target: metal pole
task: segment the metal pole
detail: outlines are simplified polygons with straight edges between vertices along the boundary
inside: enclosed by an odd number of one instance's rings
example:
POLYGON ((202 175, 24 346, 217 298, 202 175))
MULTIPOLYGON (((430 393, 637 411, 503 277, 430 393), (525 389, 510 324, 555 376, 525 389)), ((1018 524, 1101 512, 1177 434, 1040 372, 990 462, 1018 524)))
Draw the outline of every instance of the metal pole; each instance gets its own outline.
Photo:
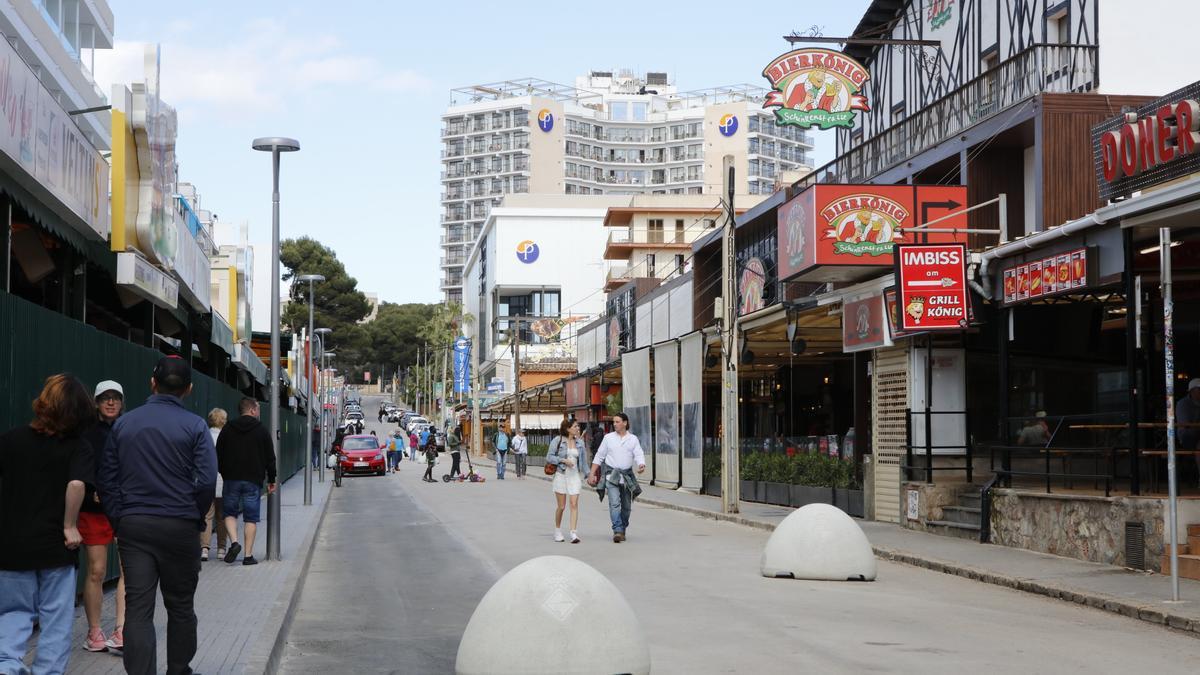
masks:
POLYGON ((515 326, 513 339, 514 353, 514 404, 515 408, 514 413, 514 424, 513 429, 521 428, 521 386, 520 377, 521 373, 520 368, 520 335, 521 325, 519 317, 514 323, 515 326))
POLYGON ((1174 401, 1174 382, 1175 376, 1173 330, 1173 306, 1171 252, 1171 236, 1169 228, 1163 227, 1159 229, 1160 247, 1161 283, 1163 302, 1163 329, 1164 339, 1163 346, 1167 427, 1167 462, 1169 497, 1169 514, 1168 523, 1170 550, 1172 600, 1177 603, 1180 598, 1179 589, 1178 558, 1176 449, 1176 423, 1174 401))
POLYGON ((1140 278, 1135 274, 1136 264, 1136 250, 1133 241, 1133 228, 1126 228, 1123 233, 1125 269, 1124 277, 1126 316, 1126 352, 1127 402, 1128 414, 1127 421, 1131 463, 1130 468, 1130 491, 1132 495, 1139 495, 1141 486, 1140 465, 1140 409, 1138 385, 1138 358, 1140 326, 1139 306, 1140 290, 1140 278))
MULTIPOLYGON (((276 465, 280 465, 279 411, 280 351, 280 256, 279 190, 280 152, 277 148, 272 150, 272 170, 273 180, 272 203, 272 266, 271 293, 270 394, 269 432, 273 443, 276 465)), ((280 493, 277 489, 268 495, 268 503, 266 543, 266 560, 278 560, 280 556, 280 534, 281 528, 280 493)))
POLYGON ((323 483, 324 477, 326 438, 326 421, 325 412, 326 384, 324 364, 324 336, 322 335, 318 344, 319 351, 317 356, 318 380, 319 429, 318 476, 318 481, 323 483))
POLYGON ((737 319, 736 254, 734 196, 735 190, 733 159, 729 154, 723 157, 723 176, 725 183, 727 214, 721 249, 722 297, 721 341, 722 349, 722 444, 723 451, 722 474, 722 508, 724 513, 738 513, 740 496, 738 407, 739 385, 737 372, 739 355, 737 348, 738 330, 737 319))
POLYGON ((308 375, 305 385, 305 398, 307 411, 306 420, 306 448, 304 454, 304 493, 303 504, 307 506, 312 504, 312 468, 311 453, 313 430, 312 432, 313 384, 313 347, 314 281, 309 279, 309 317, 307 338, 308 350, 305 360, 305 369, 308 375))

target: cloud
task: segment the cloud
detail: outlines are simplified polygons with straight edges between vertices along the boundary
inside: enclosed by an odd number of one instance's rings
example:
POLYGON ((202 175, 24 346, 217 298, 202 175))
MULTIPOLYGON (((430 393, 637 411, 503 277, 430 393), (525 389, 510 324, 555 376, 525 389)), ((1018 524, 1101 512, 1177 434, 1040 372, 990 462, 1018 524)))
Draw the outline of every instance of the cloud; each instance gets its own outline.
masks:
MULTIPOLYGON (((298 97, 331 93, 348 87, 394 93, 427 90, 433 83, 415 70, 392 70, 371 56, 348 51, 336 35, 300 34, 287 30, 275 20, 255 20, 231 31, 231 39, 221 45, 205 38, 200 31, 170 31, 163 37, 161 62, 162 98, 181 110, 213 112, 243 119, 248 115, 277 112, 298 97)), ((113 50, 99 50, 96 55, 96 79, 107 92, 113 84, 143 81, 146 43, 117 40, 113 50)))

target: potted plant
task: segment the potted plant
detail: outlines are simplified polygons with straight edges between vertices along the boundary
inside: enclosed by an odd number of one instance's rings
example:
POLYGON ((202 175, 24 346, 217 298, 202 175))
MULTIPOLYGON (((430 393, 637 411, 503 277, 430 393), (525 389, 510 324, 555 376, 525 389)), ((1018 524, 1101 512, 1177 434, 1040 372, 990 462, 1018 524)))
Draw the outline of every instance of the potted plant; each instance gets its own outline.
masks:
POLYGON ((706 452, 702 458, 703 492, 708 495, 717 496, 721 496, 721 471, 722 463, 720 454, 716 452, 706 452))
POLYGON ((742 456, 740 464, 740 490, 742 500, 763 502, 765 495, 759 496, 759 485, 763 475, 763 453, 751 452, 742 456))
POLYGON ((782 453, 766 453, 763 458, 763 481, 764 501, 767 503, 787 506, 790 502, 791 458, 782 453))
POLYGON ((791 460, 792 471, 789 494, 789 504, 794 507, 799 507, 812 503, 833 503, 833 490, 830 483, 829 466, 830 458, 817 453, 798 453, 791 460))

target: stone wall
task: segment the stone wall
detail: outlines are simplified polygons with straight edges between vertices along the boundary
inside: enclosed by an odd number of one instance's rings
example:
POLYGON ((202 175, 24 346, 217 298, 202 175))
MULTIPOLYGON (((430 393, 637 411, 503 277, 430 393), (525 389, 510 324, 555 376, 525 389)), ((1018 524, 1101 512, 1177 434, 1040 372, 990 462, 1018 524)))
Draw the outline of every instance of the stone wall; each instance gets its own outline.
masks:
POLYGON ((1147 569, 1159 572, 1161 555, 1164 550, 1164 535, 1165 501, 1160 499, 1043 494, 996 488, 992 490, 991 533, 992 543, 1095 562, 1125 566, 1125 522, 1142 522, 1145 529, 1145 558, 1147 569))
POLYGON ((900 515, 903 526, 910 529, 927 530, 926 522, 944 520, 942 507, 957 505, 959 494, 967 490, 978 491, 977 487, 962 483, 952 483, 930 484, 912 482, 902 483, 900 497, 900 515), (919 493, 918 510, 918 520, 909 520, 907 516, 907 502, 909 490, 915 490, 919 493))

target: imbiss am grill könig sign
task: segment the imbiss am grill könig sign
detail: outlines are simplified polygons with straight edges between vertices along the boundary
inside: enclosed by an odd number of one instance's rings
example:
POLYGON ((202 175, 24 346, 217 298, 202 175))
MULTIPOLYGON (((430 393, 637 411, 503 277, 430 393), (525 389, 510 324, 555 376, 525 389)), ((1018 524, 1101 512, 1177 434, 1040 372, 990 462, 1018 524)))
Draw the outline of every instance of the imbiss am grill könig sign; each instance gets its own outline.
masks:
POLYGON ((962 330, 968 326, 968 293, 966 281, 966 249, 964 244, 916 244, 895 246, 897 285, 900 292, 897 321, 902 331, 962 330))

